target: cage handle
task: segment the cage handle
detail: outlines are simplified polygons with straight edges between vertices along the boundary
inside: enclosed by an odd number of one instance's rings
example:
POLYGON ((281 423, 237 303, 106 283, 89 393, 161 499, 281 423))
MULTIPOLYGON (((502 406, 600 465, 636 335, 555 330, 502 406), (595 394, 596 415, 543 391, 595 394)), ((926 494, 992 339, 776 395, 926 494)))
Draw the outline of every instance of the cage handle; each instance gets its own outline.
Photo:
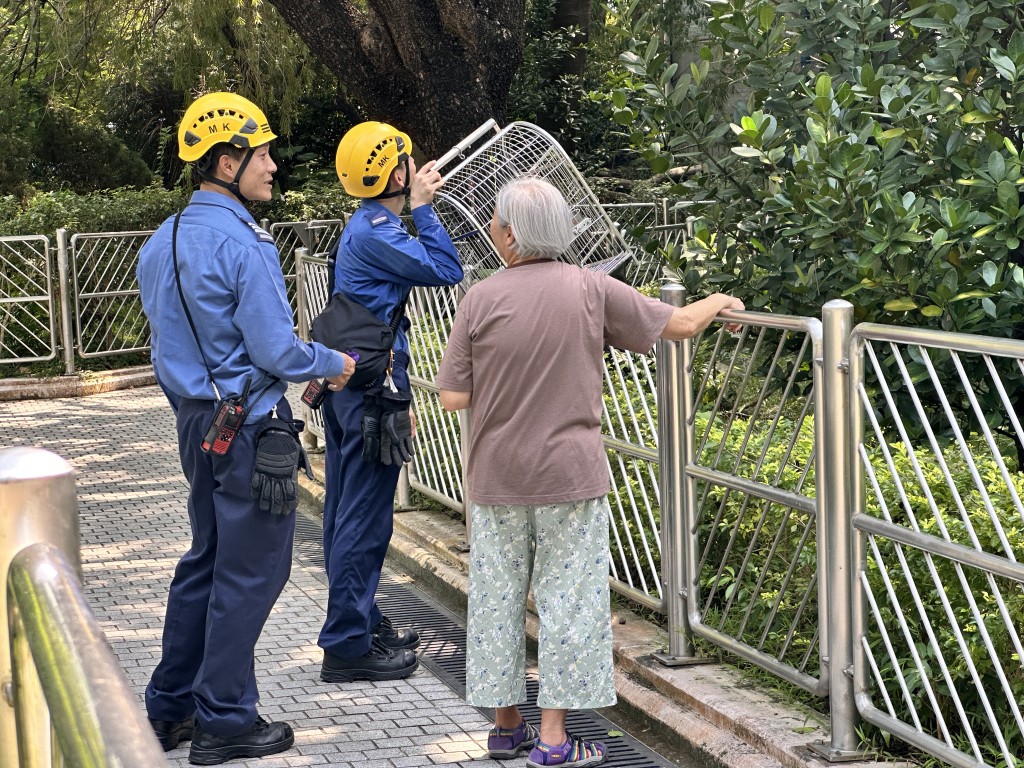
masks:
POLYGON ((499 132, 499 127, 494 119, 489 119, 472 133, 453 147, 436 161, 434 170, 438 170, 445 165, 461 155, 473 144, 489 131, 499 132))

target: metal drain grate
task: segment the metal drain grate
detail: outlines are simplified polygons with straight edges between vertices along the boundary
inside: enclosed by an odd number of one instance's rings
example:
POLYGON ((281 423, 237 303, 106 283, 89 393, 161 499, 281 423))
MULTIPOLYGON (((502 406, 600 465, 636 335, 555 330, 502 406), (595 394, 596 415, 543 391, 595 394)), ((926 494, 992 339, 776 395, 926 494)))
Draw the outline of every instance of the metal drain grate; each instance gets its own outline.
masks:
MULTIPOLYGON (((414 624, 420 633, 421 643, 417 651, 422 663, 451 688, 464 697, 466 680, 465 627, 456 615, 434 602, 426 595, 385 568, 375 597, 384 614, 401 618, 401 624, 414 624)), ((677 768, 671 763, 600 715, 590 710, 568 712, 567 727, 574 735, 602 741, 608 749, 608 758, 603 765, 609 768, 677 768)), ((326 581, 323 571, 322 529, 320 521, 299 512, 297 519, 294 552, 297 559, 305 565, 320 568, 320 580, 326 581)), ((519 707, 528 721, 540 725, 540 711, 534 704, 519 707)), ((536 701, 537 683, 535 674, 527 674, 528 701, 536 701)), ((489 717, 491 712, 481 709, 489 717)))

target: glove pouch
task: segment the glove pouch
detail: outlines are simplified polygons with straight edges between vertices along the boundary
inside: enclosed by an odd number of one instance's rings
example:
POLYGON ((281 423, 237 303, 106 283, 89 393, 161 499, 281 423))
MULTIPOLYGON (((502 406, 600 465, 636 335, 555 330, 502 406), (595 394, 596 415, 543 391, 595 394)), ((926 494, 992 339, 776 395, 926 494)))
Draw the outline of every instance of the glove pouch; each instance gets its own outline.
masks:
POLYGON ((288 514, 293 511, 297 502, 297 472, 300 465, 306 464, 304 452, 298 439, 298 434, 304 425, 302 421, 271 418, 258 433, 256 441, 256 452, 250 488, 252 497, 259 500, 260 509, 275 514, 288 514))
POLYGON ((383 387, 375 392, 377 401, 382 414, 401 411, 406 411, 411 407, 413 399, 411 392, 400 391, 396 392, 386 387, 383 387))
POLYGON ((381 438, 380 423, 381 410, 377 396, 377 391, 364 393, 363 404, 363 413, 360 426, 363 443, 362 460, 368 463, 373 463, 379 461, 380 443, 381 438))

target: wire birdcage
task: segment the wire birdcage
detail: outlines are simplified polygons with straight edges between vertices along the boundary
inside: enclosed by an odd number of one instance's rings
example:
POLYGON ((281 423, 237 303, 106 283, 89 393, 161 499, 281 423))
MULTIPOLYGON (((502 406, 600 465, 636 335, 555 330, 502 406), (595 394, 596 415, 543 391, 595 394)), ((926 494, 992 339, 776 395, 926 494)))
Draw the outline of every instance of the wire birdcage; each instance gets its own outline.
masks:
POLYGON ((539 177, 551 183, 563 194, 573 212, 574 238, 563 259, 586 268, 610 273, 635 259, 632 251, 564 150, 551 135, 529 122, 514 122, 500 129, 491 119, 437 161, 436 167, 445 177, 445 183, 434 198, 435 209, 456 245, 466 271, 466 282, 472 283, 502 268, 503 264, 489 237, 488 230, 498 191, 511 180, 527 176, 539 177), (443 167, 459 157, 465 157, 448 172, 443 167))

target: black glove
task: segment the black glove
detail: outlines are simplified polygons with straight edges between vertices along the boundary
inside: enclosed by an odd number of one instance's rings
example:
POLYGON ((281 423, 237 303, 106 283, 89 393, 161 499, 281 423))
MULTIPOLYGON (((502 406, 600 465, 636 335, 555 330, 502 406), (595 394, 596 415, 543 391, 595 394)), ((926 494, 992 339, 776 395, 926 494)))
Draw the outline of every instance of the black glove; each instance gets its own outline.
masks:
POLYGON ((364 462, 373 463, 379 461, 381 441, 381 409, 375 394, 368 393, 364 395, 363 406, 363 416, 361 422, 361 428, 363 443, 362 458, 364 462))
POLYGON ((399 465, 411 461, 414 454, 410 409, 412 401, 411 393, 393 391, 384 387, 379 398, 382 412, 381 421, 380 461, 386 465, 399 465))
POLYGON ((272 418, 257 438, 257 447, 251 484, 251 496, 259 499, 260 510, 282 515, 291 513, 295 508, 297 501, 297 472, 302 450, 290 423, 272 418))
POLYGON ((403 411, 389 412, 382 416, 380 460, 386 465, 407 463, 411 461, 415 452, 412 433, 412 425, 409 409, 403 411))

